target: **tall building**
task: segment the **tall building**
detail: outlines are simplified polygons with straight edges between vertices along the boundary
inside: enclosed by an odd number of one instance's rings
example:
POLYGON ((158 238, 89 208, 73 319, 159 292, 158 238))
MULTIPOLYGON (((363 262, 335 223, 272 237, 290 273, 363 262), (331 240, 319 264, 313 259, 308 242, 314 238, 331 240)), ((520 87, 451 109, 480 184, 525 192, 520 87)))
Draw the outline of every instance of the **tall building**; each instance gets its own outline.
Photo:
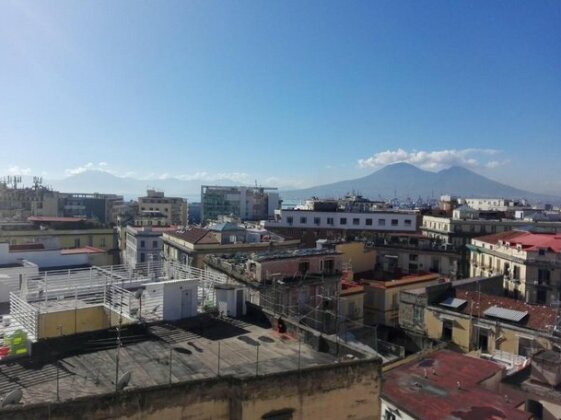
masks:
POLYGON ((203 185, 201 188, 201 222, 204 223, 210 220, 215 220, 220 216, 234 216, 238 217, 242 220, 266 220, 273 217, 275 210, 279 209, 281 204, 277 188, 233 186, 213 186, 203 185))
POLYGON ((66 217, 84 217, 90 219, 95 219, 103 224, 108 224, 113 223, 114 207, 120 206, 123 202, 123 196, 112 194, 106 194, 94 193, 90 194, 82 193, 59 193, 59 214, 66 217))
POLYGON ((176 225, 183 226, 187 226, 188 222, 188 211, 187 202, 185 199, 178 197, 165 197, 163 192, 150 189, 147 191, 147 195, 138 199, 139 211, 139 216, 141 217, 145 216, 150 217, 155 214, 160 214, 164 216, 161 221, 161 226, 176 225))

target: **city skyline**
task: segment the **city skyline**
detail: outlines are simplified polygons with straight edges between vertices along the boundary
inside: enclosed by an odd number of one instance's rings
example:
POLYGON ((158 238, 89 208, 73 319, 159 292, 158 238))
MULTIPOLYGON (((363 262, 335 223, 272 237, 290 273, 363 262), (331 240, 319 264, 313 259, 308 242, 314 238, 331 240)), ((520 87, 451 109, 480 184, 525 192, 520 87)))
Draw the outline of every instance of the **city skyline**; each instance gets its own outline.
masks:
POLYGON ((226 178, 239 183, 298 188, 362 177, 390 163, 405 162, 433 171, 456 165, 463 166, 501 182, 521 188, 560 195, 561 183, 554 176, 561 145, 561 37, 556 25, 561 15, 561 6, 557 1, 537 4, 476 2, 468 5, 396 3, 357 4, 353 9, 331 2, 285 3, 281 4, 196 2, 94 4, 61 1, 46 5, 23 2, 3 3, 0 7, 1 104, 0 138, 4 152, 0 157, 0 174, 41 175, 48 179, 59 179, 91 169, 142 179, 176 178, 206 182, 226 178))

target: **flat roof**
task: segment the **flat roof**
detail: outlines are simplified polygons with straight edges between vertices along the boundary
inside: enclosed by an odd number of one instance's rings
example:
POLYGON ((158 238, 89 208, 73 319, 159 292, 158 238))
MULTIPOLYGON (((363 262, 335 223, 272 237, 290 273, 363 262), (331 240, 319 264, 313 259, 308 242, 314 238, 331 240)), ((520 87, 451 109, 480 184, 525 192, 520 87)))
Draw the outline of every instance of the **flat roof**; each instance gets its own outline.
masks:
POLYGON ((63 255, 84 254, 93 254, 106 253, 103 249, 91 246, 84 246, 86 247, 74 248, 67 249, 63 249, 59 252, 63 255))
MULTIPOLYGON (((258 374, 262 375, 298 369, 299 340, 280 333, 265 325, 261 325, 248 318, 238 320, 229 318, 222 320, 209 317, 199 318, 176 323, 163 323, 146 326, 123 327, 121 337, 122 346, 119 351, 119 373, 131 372, 130 388, 139 388, 170 383, 170 377, 174 383, 216 377, 220 352, 220 375, 231 375, 241 377, 256 375, 257 346, 259 349, 258 374)), ((112 329, 99 333, 64 337, 46 340, 31 358, 0 365, 0 395, 4 395, 17 387, 23 390, 22 404, 56 401, 56 354, 60 352, 59 388, 61 400, 114 392, 116 365, 116 331, 112 329)), ((335 363, 335 356, 317 351, 302 342, 300 362, 302 368, 335 363)))
POLYGON ((367 284, 373 287, 382 288, 390 288, 408 285, 411 284, 422 283, 437 280, 439 279, 440 275, 435 273, 430 273, 432 274, 416 275, 407 276, 397 280, 382 281, 380 280, 364 280, 367 284))
POLYGON ((494 362, 467 356, 447 350, 440 350, 423 358, 398 367, 385 374, 382 397, 418 419, 447 419, 456 418, 477 420, 487 418, 530 419, 532 414, 516 409, 526 401, 523 393, 509 393, 509 402, 505 400, 504 394, 486 389, 481 383, 500 373, 503 367, 494 362))
POLYGON ((86 218, 80 217, 62 217, 40 216, 31 216, 26 220, 33 222, 46 222, 69 223, 85 221, 86 221, 86 218))

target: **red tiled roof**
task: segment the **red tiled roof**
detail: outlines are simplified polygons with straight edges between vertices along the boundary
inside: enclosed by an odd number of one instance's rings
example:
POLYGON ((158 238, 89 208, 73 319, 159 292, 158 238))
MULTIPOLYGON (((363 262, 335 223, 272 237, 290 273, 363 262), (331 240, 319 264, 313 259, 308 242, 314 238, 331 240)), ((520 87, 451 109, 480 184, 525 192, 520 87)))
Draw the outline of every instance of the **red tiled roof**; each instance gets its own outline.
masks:
POLYGON ((60 253, 63 255, 80 254, 93 254, 104 253, 106 252, 102 249, 91 246, 84 246, 86 247, 76 248, 66 249, 62 249, 60 253))
POLYGON ((463 355, 447 350, 442 350, 431 354, 422 360, 418 360, 398 367, 385 374, 382 397, 416 418, 423 419, 442 419, 455 418, 479 420, 484 418, 525 419, 531 418, 531 414, 517 409, 525 400, 524 395, 519 393, 509 395, 510 401, 506 402, 503 394, 483 388, 482 382, 500 373, 503 367, 493 362, 463 355), (459 381, 460 389, 456 386, 459 381), (433 374, 433 367, 437 375, 433 374))
POLYGON ((495 245, 500 240, 505 242, 509 242, 512 246, 521 245, 524 250, 529 251, 537 251, 540 249, 548 249, 556 253, 561 253, 561 234, 552 234, 534 233, 522 231, 510 231, 479 237, 474 239, 495 245))
POLYGON ((462 308, 463 313, 479 317, 489 308, 493 306, 529 313, 518 325, 525 326, 532 329, 542 331, 551 331, 551 327, 555 324, 557 317, 557 312, 553 309, 546 306, 525 304, 525 302, 502 296, 496 296, 479 293, 475 291, 461 290, 460 286, 456 292, 456 297, 469 301, 462 308), (473 313, 471 307, 473 301, 473 313))
POLYGON ((26 220, 33 222, 47 222, 68 223, 84 221, 86 220, 85 218, 77 217, 60 217, 40 216, 31 216, 26 220))
POLYGON ((167 232, 169 235, 193 244, 218 244, 220 243, 216 238, 213 232, 207 229, 195 227, 191 227, 187 229, 179 231, 171 232, 167 232))
POLYGON ((31 243, 29 244, 11 245, 9 246, 9 250, 10 252, 17 251, 40 250, 45 249, 44 244, 40 243, 31 243))

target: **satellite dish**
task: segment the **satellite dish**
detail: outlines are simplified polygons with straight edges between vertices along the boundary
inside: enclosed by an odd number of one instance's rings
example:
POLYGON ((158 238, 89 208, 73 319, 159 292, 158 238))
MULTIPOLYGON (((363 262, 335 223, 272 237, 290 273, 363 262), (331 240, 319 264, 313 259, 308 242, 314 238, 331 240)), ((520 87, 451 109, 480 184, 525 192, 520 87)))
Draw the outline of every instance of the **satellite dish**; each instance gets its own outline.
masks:
POLYGON ((2 407, 5 407, 11 404, 18 404, 22 398, 23 396, 22 390, 19 388, 17 388, 8 393, 2 402, 2 407))
POLYGON ((136 299, 140 299, 142 297, 144 289, 140 288, 141 289, 137 289, 134 295, 136 299))
POLYGON ((128 371, 121 376, 117 383, 117 390, 122 390, 126 387, 127 387, 131 379, 131 373, 132 372, 128 371))

